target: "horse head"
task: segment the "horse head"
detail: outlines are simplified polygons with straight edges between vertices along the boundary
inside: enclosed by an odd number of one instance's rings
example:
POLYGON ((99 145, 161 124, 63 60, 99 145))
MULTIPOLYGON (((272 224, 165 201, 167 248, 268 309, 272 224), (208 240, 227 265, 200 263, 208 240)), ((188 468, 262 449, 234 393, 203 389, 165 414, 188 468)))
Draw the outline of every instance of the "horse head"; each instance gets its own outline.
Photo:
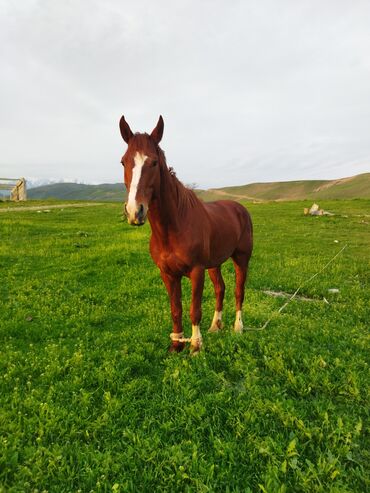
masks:
POLYGON ((120 122, 120 131, 123 139, 128 145, 126 152, 122 158, 121 162, 124 167, 124 180, 128 195, 127 202, 125 205, 125 212, 129 224, 139 226, 145 223, 149 206, 151 202, 156 196, 158 192, 160 183, 160 157, 158 145, 162 138, 163 134, 164 124, 162 116, 160 116, 156 126, 153 130, 150 135, 146 133, 133 133, 122 115, 120 122))

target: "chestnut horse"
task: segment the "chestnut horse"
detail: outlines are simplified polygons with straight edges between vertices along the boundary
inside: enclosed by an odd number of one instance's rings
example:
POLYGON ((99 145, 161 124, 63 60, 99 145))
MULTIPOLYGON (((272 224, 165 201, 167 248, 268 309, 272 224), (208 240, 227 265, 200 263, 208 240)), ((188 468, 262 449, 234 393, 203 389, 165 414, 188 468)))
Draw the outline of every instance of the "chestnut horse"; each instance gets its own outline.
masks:
POLYGON ((190 314, 192 325, 191 349, 194 354, 200 350, 202 343, 200 328, 201 314, 201 304, 206 268, 214 285, 216 300, 215 312, 209 332, 215 332, 222 328, 222 311, 225 287, 221 272, 221 264, 231 257, 234 264, 236 276, 236 318, 234 326, 235 332, 243 332, 242 308, 248 264, 252 251, 252 224, 250 216, 246 209, 237 202, 226 200, 205 203, 198 198, 192 190, 186 188, 177 178, 172 169, 167 167, 164 153, 159 146, 163 133, 164 123, 161 115, 151 134, 133 133, 122 115, 120 122, 120 132, 128 147, 121 161, 124 167, 124 178, 128 196, 125 211, 129 224, 138 226, 143 225, 148 217, 151 226, 150 253, 155 263, 160 269, 161 276, 169 295, 173 322, 172 343, 169 351, 181 351, 184 347, 182 320, 181 279, 184 275, 190 278, 192 287, 192 296, 190 314))

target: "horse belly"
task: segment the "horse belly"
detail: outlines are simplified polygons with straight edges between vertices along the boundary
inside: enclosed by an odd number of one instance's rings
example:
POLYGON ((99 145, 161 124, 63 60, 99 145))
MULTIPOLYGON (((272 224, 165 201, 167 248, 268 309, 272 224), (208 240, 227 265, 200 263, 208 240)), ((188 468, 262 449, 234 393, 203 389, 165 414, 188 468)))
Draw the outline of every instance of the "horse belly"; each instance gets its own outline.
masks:
POLYGON ((230 241, 230 238, 217 238, 219 237, 211 239, 209 258, 206 263, 206 269, 217 267, 224 263, 227 259, 231 257, 236 247, 236 241, 230 241))
POLYGON ((244 208, 241 209, 240 204, 229 201, 223 201, 210 204, 209 213, 211 223, 210 250, 209 261, 206 268, 217 267, 230 258, 238 247, 243 231, 245 231, 248 213, 244 208))

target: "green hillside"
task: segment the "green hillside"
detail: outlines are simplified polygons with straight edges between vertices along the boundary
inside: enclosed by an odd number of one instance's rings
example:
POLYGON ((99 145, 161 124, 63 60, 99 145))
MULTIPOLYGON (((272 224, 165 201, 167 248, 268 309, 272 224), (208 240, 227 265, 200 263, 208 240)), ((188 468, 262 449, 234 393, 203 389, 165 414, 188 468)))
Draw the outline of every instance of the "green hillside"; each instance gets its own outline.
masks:
POLYGON ((125 195, 124 187, 123 183, 91 185, 71 183, 57 183, 55 184, 47 185, 34 188, 28 190, 28 197, 31 199, 48 199, 52 198, 64 200, 85 200, 102 202, 103 201, 112 201, 123 202, 125 195))
MULTIPOLYGON (((199 197, 206 201, 223 199, 263 201, 274 200, 300 200, 309 199, 316 200, 366 198, 370 198, 370 173, 365 173, 356 176, 334 180, 311 180, 280 182, 260 183, 206 190, 195 190, 199 197)), ((32 199, 47 199, 51 198, 63 200, 84 200, 104 202, 122 202, 126 196, 123 183, 91 185, 71 183, 58 183, 39 187, 28 190, 28 196, 32 199)))
POLYGON ((211 189, 201 193, 203 200, 214 200, 222 198, 228 198, 238 200, 290 200, 311 199, 316 200, 364 198, 370 198, 370 173, 365 173, 356 176, 334 180, 311 180, 280 182, 260 183, 256 183, 240 186, 227 187, 218 189, 211 189))

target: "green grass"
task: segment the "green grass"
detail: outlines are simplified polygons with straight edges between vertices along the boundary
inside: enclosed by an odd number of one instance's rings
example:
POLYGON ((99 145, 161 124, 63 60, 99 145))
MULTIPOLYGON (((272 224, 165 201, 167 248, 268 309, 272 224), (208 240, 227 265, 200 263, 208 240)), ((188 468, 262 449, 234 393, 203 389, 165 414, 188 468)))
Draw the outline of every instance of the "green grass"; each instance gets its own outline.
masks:
POLYGON ((64 204, 68 205, 73 204, 84 205, 87 203, 80 200, 68 200, 58 199, 36 199, 38 200, 31 199, 33 200, 21 201, 0 200, 0 209, 19 208, 25 208, 23 207, 33 208, 41 206, 45 207, 48 206, 53 206, 60 205, 62 209, 64 204))
MULTIPOLYGON (((365 492, 369 487, 368 397, 369 245, 369 200, 321 202, 320 206, 337 214, 331 217, 304 217, 302 208, 312 204, 300 202, 247 205, 254 219, 255 247, 246 294, 245 321, 248 326, 259 327, 286 301, 263 294, 265 288, 293 292, 300 284, 322 268, 346 243, 348 247, 327 269, 302 289, 302 294, 315 300, 311 302, 295 300, 262 332, 250 331, 238 336, 231 332, 234 317, 233 270, 230 261, 223 268, 227 289, 225 304, 225 330, 218 334, 206 334, 213 315, 214 299, 211 284, 207 279, 203 303, 204 351, 193 359, 187 351, 178 355, 167 354, 171 324, 166 292, 148 252, 149 226, 134 229, 122 221, 120 203, 86 208, 53 209, 48 213, 25 211, 0 214, 0 348, 0 492, 193 492, 365 492), (328 294, 329 288, 339 288, 339 294, 328 294)), ((185 327, 189 335, 189 284, 184 280, 185 327)))

